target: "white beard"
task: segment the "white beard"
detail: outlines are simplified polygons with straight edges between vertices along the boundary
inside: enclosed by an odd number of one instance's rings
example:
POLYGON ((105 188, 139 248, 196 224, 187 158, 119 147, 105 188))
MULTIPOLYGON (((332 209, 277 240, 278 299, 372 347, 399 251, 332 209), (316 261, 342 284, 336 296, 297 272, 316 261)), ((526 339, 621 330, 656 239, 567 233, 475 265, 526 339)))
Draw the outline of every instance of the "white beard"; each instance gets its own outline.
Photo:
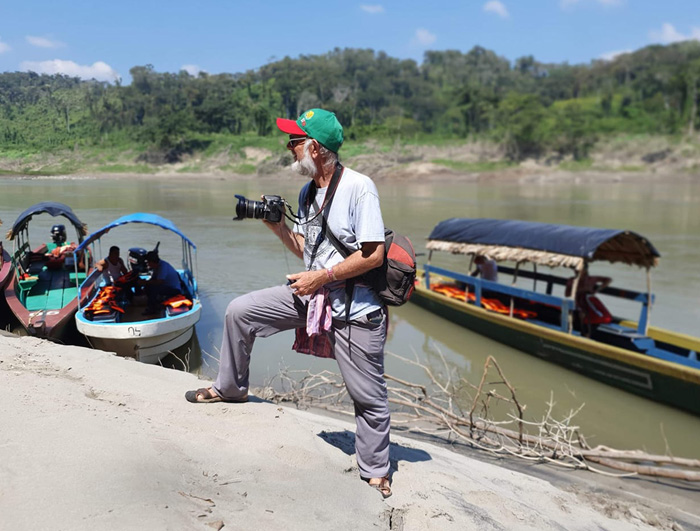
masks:
POLYGON ((291 167, 293 171, 295 171, 301 175, 312 178, 316 176, 318 172, 317 168, 312 158, 309 153, 308 144, 304 146, 304 151, 303 158, 294 162, 291 167))

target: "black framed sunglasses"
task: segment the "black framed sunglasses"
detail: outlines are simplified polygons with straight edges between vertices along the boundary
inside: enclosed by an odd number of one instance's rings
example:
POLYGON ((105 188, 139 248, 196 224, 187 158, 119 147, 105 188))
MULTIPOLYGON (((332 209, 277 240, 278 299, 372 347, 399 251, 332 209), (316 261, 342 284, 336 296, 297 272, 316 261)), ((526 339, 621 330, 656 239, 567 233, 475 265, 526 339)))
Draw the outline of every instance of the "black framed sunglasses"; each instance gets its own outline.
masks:
POLYGON ((307 137, 297 137, 299 138, 294 138, 290 139, 288 143, 286 145, 287 149, 292 150, 294 150, 299 143, 305 141, 309 138, 307 137))

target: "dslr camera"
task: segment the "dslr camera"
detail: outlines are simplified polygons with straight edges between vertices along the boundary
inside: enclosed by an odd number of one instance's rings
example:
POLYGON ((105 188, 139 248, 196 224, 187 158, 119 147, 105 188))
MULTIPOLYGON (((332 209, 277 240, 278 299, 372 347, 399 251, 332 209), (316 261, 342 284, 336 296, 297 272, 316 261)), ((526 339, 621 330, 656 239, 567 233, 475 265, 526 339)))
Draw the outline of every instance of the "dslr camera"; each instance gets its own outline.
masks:
POLYGON ((273 195, 264 195, 262 201, 257 201, 249 200, 240 195, 235 195, 238 201, 235 208, 236 214, 235 220, 240 220, 248 218, 261 219, 271 222, 279 222, 284 215, 285 201, 281 196, 273 195))

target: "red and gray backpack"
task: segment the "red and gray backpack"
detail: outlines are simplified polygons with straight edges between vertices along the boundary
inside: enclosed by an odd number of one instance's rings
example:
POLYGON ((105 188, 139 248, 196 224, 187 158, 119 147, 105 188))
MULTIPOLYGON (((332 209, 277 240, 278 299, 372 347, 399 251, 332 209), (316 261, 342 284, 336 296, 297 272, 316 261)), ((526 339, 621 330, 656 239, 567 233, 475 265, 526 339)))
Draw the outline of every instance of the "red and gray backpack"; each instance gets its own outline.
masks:
POLYGON ((385 229, 385 255, 383 265, 366 273, 362 278, 377 294, 384 303, 391 306, 400 306, 407 302, 412 294, 414 289, 416 274, 416 261, 415 252, 411 242, 408 238, 389 229, 385 229))

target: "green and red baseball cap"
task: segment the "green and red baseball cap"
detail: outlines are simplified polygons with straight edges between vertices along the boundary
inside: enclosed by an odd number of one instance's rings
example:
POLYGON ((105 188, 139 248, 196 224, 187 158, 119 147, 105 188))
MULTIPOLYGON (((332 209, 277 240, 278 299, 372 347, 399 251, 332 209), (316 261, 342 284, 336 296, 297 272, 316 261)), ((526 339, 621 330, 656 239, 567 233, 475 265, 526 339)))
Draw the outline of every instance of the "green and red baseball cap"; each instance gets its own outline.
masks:
POLYGON ((296 121, 289 119, 277 118, 276 122, 277 126, 282 132, 292 135, 303 135, 316 140, 323 146, 332 151, 337 153, 344 141, 342 126, 337 119, 334 113, 321 109, 314 108, 302 113, 296 121))

